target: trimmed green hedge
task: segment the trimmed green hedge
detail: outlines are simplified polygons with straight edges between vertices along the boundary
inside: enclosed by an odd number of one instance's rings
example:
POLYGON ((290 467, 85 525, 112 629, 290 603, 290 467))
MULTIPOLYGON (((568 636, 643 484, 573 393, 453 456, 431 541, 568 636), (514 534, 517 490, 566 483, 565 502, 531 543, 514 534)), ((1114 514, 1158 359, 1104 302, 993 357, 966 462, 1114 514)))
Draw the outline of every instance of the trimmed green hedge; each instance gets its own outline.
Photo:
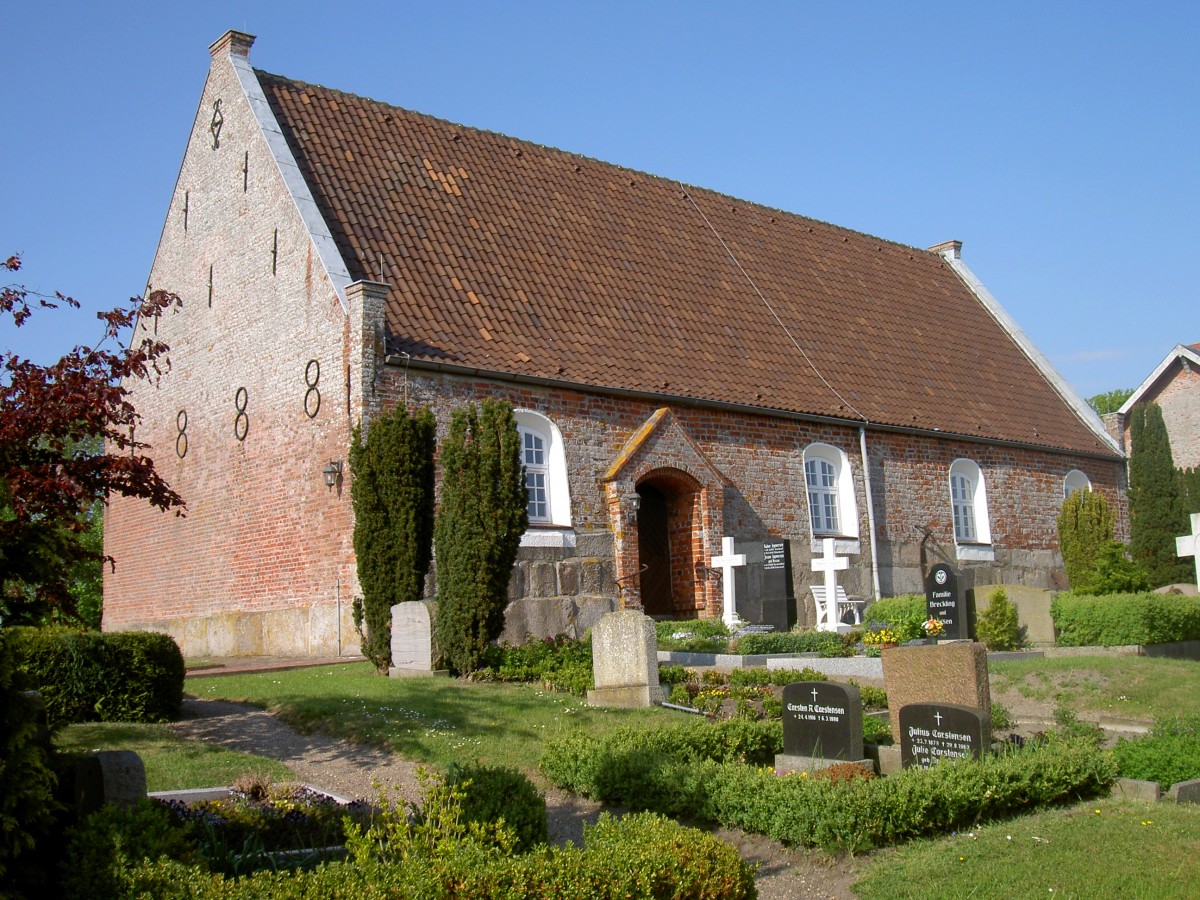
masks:
POLYGON ((854 646, 845 635, 832 632, 802 631, 759 634, 747 634, 730 643, 729 652, 743 655, 762 654, 782 654, 815 652, 824 657, 836 657, 853 656, 855 652, 854 646))
MULTIPOLYGON (((310 871, 260 871, 243 878, 229 878, 153 853, 144 858, 141 851, 151 844, 145 839, 130 841, 112 828, 111 853, 94 861, 100 868, 89 881, 88 896, 97 899, 142 896, 171 900, 252 900, 264 897, 286 900, 429 898, 471 897, 477 900, 535 897, 610 898, 646 897, 697 900, 716 897, 743 900, 755 897, 752 866, 741 860, 733 847, 708 834, 649 813, 614 818, 606 812, 594 826, 585 826, 583 849, 572 845, 514 856, 463 837, 447 837, 428 847, 389 847, 379 856, 379 845, 360 841, 351 849, 351 860, 323 864, 310 871)), ((119 814, 108 816, 110 826, 119 814)))
POLYGON ((52 728, 60 724, 93 721, 163 722, 177 718, 182 700, 185 666, 179 647, 170 636, 148 632, 99 632, 50 627, 46 628, 12 628, 11 646, 19 667, 30 687, 41 693, 52 728))
POLYGON ((942 763, 933 770, 909 769, 886 778, 837 784, 800 775, 777 776, 773 769, 748 766, 730 754, 705 756, 697 751, 696 741, 681 741, 673 746, 662 736, 652 745, 626 731, 595 739, 572 737, 549 743, 542 760, 542 772, 558 786, 610 803, 739 828, 788 843, 854 852, 924 835, 971 827, 979 821, 1097 794, 1116 777, 1112 756, 1084 743, 1059 742, 985 758, 942 763))
POLYGON ((1154 644, 1185 640, 1200 640, 1200 597, 1146 593, 1094 596, 1060 593, 1052 600, 1051 611, 1059 646, 1110 646, 1154 644))

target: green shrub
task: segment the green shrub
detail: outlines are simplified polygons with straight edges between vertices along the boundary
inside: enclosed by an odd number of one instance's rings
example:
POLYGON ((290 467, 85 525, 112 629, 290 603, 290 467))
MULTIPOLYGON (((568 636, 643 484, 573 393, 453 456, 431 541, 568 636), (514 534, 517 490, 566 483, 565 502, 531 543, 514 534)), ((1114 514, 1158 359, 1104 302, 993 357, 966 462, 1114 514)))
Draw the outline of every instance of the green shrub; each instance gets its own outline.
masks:
POLYGON ((17 670, 16 637, 13 629, 0 629, 0 896, 30 887, 36 888, 42 868, 35 856, 36 851, 45 847, 59 808, 54 797, 55 779, 50 766, 51 753, 50 738, 42 724, 42 708, 36 699, 25 693, 21 673, 17 670))
POLYGON ((1087 584, 1087 588, 1077 592, 1095 595, 1108 595, 1122 593, 1133 593, 1147 591, 1152 586, 1150 577, 1142 567, 1128 557, 1128 547, 1117 541, 1110 541, 1100 547, 1097 555, 1096 568, 1087 584))
POLYGON ((978 638, 990 651, 1009 651, 1016 650, 1020 644, 1019 624, 1016 610, 1003 588, 997 588, 989 594, 990 604, 978 619, 976 629, 978 638))
POLYGON ((888 721, 871 715, 864 715, 863 720, 863 737, 864 743, 875 744, 891 744, 893 739, 888 721))
POLYGON ((539 682, 551 689, 583 696, 594 686, 590 635, 581 640, 560 636, 540 640, 534 639, 517 646, 507 644, 489 647, 480 659, 481 666, 473 675, 478 680, 493 680, 507 682, 539 682))
POLYGON ((1101 547, 1113 540, 1115 518, 1103 494, 1090 490, 1078 490, 1065 499, 1057 520, 1057 532, 1066 575, 1072 589, 1081 592, 1093 592, 1091 585, 1095 575, 1101 547))
POLYGON ((726 652, 732 634, 722 619, 694 619, 677 621, 655 621, 657 649, 684 652, 719 653, 726 652))
POLYGON ((894 633, 897 642, 901 643, 926 637, 921 624, 927 619, 927 610, 925 596, 914 594, 880 599, 867 608, 864 619, 869 629, 878 630, 885 627, 894 633))
POLYGON ((170 636, 149 632, 93 632, 51 627, 11 629, 17 662, 28 681, 42 695, 52 727, 60 724, 93 721, 165 722, 177 718, 182 700, 185 666, 179 647, 170 636))
POLYGON ((1052 600, 1051 613, 1057 634, 1056 643, 1061 646, 1115 646, 1136 644, 1140 645, 1200 639, 1200 598, 1173 594, 1119 594, 1100 597, 1061 593, 1052 600))
POLYGON ((1142 738, 1133 740, 1121 739, 1113 750, 1120 776, 1157 782, 1164 791, 1176 782, 1200 778, 1200 717, 1193 716, 1159 720, 1150 734, 1142 738))
POLYGON ((746 634, 730 643, 729 652, 745 655, 764 654, 793 654, 811 652, 819 653, 822 657, 841 657, 854 655, 854 647, 845 635, 832 632, 808 631, 782 632, 763 634, 746 634))
POLYGON ((372 418, 364 438, 360 426, 353 430, 349 456, 353 479, 350 487, 354 514, 353 541, 357 563, 357 573, 363 596, 355 605, 356 621, 360 610, 366 630, 361 652, 384 674, 390 665, 391 608, 395 604, 422 600, 425 578, 431 563, 434 513, 434 458, 436 442, 436 420, 428 409, 411 414, 400 404, 391 411, 372 418))
POLYGON ((451 765, 446 777, 446 786, 461 791, 463 816, 468 821, 486 824, 502 821, 512 829, 516 838, 515 851, 526 852, 548 841, 547 810, 545 800, 524 774, 512 768, 475 764, 465 766, 451 765))
POLYGON ((728 676, 728 683, 732 686, 757 685, 770 685, 781 686, 802 681, 825 681, 829 680, 827 675, 809 668, 805 667, 801 669, 780 669, 748 668, 732 670, 728 676))
POLYGON ((522 535, 528 526, 528 503, 520 439, 513 410, 507 402, 488 400, 453 411, 449 432, 441 447, 439 461, 443 474, 440 502, 435 523, 437 591, 436 634, 439 647, 451 669, 464 675, 480 668, 484 652, 503 630, 509 583, 522 535))
POLYGON ((667 686, 679 685, 686 682, 689 678, 688 670, 681 665, 665 665, 659 667, 658 671, 660 684, 667 686))

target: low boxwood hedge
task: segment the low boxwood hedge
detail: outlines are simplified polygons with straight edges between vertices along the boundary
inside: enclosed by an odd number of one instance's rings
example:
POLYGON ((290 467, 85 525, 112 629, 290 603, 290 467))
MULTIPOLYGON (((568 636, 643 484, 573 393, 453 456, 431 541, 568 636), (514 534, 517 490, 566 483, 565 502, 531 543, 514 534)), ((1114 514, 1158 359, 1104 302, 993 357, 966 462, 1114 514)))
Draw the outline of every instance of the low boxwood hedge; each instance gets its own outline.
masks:
POLYGON ((886 778, 840 784, 801 775, 778 776, 772 768, 748 765, 728 754, 705 755, 690 734, 663 731, 653 740, 618 731, 600 738, 571 737, 547 744, 541 771, 558 786, 610 803, 739 828, 787 843, 853 852, 929 834, 970 827, 982 820, 1098 794, 1116 777, 1112 756, 1090 744, 1060 741, 976 760, 945 762, 932 770, 908 769, 886 778))
POLYGON ((1169 594, 1138 593, 1095 596, 1060 593, 1052 600, 1051 613, 1057 635, 1056 642, 1059 646, 1110 646, 1154 644, 1186 640, 1200 640, 1200 597, 1169 594))
POLYGON ((11 629, 11 649, 28 685, 41 694, 51 726, 68 723, 96 721, 163 722, 177 718, 182 700, 185 666, 179 647, 168 635, 148 632, 94 632, 59 627, 11 629))

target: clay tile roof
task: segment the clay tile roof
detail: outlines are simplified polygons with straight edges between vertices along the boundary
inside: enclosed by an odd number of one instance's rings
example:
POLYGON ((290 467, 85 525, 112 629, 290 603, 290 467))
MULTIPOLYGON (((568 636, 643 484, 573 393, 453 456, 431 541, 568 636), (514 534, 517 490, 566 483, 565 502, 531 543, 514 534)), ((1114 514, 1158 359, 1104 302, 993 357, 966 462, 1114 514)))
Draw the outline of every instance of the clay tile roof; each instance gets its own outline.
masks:
POLYGON ((259 72, 258 78, 353 278, 381 278, 391 285, 387 315, 392 347, 420 360, 569 382, 906 427, 1114 455, 1071 409, 943 259, 937 254, 598 161, 429 117, 383 103, 259 72))

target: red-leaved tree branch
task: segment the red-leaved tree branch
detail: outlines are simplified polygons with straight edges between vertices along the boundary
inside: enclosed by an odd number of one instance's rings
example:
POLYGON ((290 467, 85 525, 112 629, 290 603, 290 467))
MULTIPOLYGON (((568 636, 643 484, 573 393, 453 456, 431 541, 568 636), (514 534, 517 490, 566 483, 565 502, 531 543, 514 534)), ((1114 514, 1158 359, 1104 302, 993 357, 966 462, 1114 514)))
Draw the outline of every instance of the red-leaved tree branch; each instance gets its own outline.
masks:
MULTIPOLYGON (((0 353, 0 565, 1 604, 13 598, 13 583, 20 583, 23 595, 33 594, 52 605, 67 602, 62 563, 76 562, 89 554, 69 537, 88 528, 81 513, 97 499, 114 494, 147 500, 153 507, 183 515, 184 501, 155 470, 153 460, 143 452, 149 448, 135 436, 139 417, 128 396, 130 382, 161 377, 169 368, 167 344, 146 335, 153 330, 134 327, 181 305, 177 295, 155 290, 145 298, 132 298, 127 307, 97 314, 105 329, 103 339, 93 348, 78 346, 51 365, 38 365, 7 350, 0 353), (134 328, 128 348, 119 346, 120 332, 134 328), (102 439, 103 452, 89 452, 80 448, 95 445, 102 439)), ((41 295, 22 286, 10 285, 0 290, 0 314, 10 315, 19 328, 37 308, 78 307, 79 303, 63 294, 41 295)), ((8 272, 20 270, 20 256, 9 257, 3 265, 8 272)))

